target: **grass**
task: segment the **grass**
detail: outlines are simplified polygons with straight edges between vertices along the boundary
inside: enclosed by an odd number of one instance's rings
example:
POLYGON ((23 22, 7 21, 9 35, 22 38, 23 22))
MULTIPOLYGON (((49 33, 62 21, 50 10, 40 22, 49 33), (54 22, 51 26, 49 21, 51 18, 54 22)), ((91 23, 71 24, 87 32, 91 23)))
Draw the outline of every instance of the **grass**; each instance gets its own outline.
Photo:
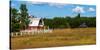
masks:
POLYGON ((41 34, 26 36, 21 36, 11 37, 11 48, 14 49, 18 49, 33 48, 37 48, 46 47, 50 47, 65 46, 70 46, 81 45, 85 45, 96 44, 96 28, 76 28, 72 29, 56 29, 52 31, 54 32, 50 33, 41 34))

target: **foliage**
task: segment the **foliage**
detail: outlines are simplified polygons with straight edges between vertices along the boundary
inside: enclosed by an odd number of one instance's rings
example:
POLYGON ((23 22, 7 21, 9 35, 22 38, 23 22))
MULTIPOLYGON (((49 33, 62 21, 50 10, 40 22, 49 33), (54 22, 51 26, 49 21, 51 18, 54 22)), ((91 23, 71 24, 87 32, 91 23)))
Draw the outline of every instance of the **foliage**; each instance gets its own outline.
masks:
POLYGON ((20 12, 21 17, 21 21, 22 27, 21 29, 26 29, 28 27, 29 21, 28 16, 27 9, 25 4, 21 4, 20 8, 21 14, 20 12))
POLYGON ((17 17, 18 17, 18 13, 17 12, 19 11, 14 8, 11 8, 11 32, 19 31, 20 30, 20 26, 18 25, 20 25, 17 17))
POLYGON ((96 17, 81 17, 79 13, 76 17, 71 18, 70 16, 64 17, 55 17, 52 19, 46 19, 45 17, 44 21, 45 25, 50 27, 51 28, 77 28, 83 23, 87 23, 85 24, 89 27, 96 27, 96 17))
POLYGON ((28 27, 29 21, 27 10, 26 5, 25 4, 21 4, 20 9, 20 11, 22 12, 18 13, 18 10, 14 8, 10 8, 11 16, 11 32, 17 32, 21 30, 26 29, 28 27))

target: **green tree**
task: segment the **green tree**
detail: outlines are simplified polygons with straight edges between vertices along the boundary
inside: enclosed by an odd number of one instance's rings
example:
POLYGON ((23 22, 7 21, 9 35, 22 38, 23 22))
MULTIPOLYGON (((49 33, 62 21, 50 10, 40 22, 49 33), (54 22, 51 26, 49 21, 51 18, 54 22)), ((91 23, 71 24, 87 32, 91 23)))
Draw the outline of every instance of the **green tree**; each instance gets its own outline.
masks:
POLYGON ((15 32, 20 30, 20 25, 18 19, 18 12, 17 14, 18 10, 14 8, 10 8, 11 16, 11 32, 15 32))
POLYGON ((76 17, 74 19, 74 26, 76 27, 80 27, 78 26, 82 23, 80 23, 80 17, 81 19, 80 14, 79 12, 76 17))
POLYGON ((21 25, 21 29, 25 29, 28 28, 29 20, 27 11, 28 11, 25 4, 21 4, 20 9, 20 14, 21 18, 20 19, 21 25))
POLYGON ((80 13, 78 13, 78 16, 77 14, 76 18, 80 18, 80 13))

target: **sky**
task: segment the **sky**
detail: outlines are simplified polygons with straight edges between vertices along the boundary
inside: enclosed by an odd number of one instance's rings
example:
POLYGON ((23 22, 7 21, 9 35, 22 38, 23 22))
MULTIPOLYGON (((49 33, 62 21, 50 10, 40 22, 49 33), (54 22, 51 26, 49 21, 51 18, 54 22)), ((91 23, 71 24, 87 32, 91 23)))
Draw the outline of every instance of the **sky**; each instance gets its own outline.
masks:
POLYGON ((41 18, 48 18, 61 17, 69 16, 74 17, 79 13, 81 14, 81 16, 91 17, 95 17, 96 15, 96 6, 94 5, 84 5, 74 4, 60 3, 54 3, 44 2, 40 2, 26 1, 14 1, 12 0, 11 3, 11 7, 14 8, 15 8, 20 11, 19 9, 21 4, 26 4, 26 6, 28 10, 29 15, 30 15, 41 18))

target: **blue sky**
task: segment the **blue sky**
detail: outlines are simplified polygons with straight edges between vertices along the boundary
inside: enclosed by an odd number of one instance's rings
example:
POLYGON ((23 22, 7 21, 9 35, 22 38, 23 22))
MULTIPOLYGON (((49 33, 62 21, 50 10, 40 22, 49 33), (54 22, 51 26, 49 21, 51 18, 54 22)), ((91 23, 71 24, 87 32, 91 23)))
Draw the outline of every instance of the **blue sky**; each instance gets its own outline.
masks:
MULTIPOLYGON (((81 13, 81 16, 85 16, 90 17, 96 16, 96 6, 94 5, 85 5, 73 4, 69 4, 65 3, 67 4, 63 3, 52 3, 40 2, 26 1, 12 1, 11 3, 11 7, 15 8, 19 10, 21 3, 22 4, 26 4, 27 5, 28 13, 31 15, 38 17, 47 18, 60 17, 70 16, 73 17, 77 15, 77 13, 81 13)), ((19 11, 19 12, 20 12, 21 11, 19 11)))

